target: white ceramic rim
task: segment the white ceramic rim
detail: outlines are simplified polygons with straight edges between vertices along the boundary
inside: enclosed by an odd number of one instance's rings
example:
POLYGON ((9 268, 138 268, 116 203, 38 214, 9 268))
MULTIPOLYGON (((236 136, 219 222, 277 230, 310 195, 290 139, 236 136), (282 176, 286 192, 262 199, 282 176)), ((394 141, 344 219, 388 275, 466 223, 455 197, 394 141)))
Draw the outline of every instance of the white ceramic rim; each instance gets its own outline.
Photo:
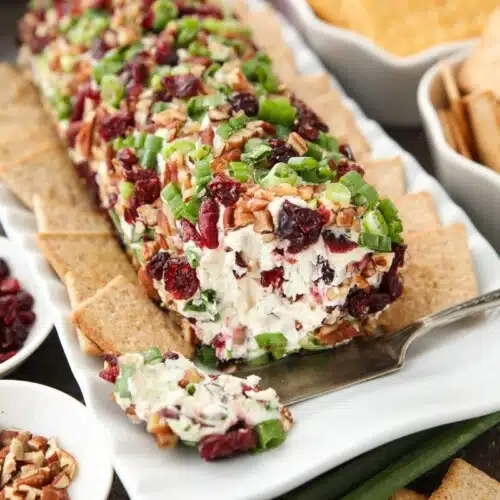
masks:
MULTIPOLYGON (((432 103, 429 96, 431 86, 433 82, 438 76, 440 70, 438 62, 429 68, 423 76, 420 82, 417 93, 417 99, 418 105, 422 118, 432 137, 438 154, 446 160, 450 164, 454 164, 467 171, 472 175, 476 176, 483 182, 498 184, 500 191, 500 175, 486 166, 475 161, 467 158, 455 151, 448 143, 445 137, 436 109, 432 103)), ((463 62, 470 53, 470 48, 446 59, 454 66, 463 62)))
MULTIPOLYGON (((3 386, 7 387, 9 386, 19 390, 20 395, 24 389, 33 390, 40 393, 48 393, 63 400, 65 405, 74 405, 75 411, 87 413, 86 417, 91 424, 101 433, 105 436, 104 430, 102 429, 93 413, 83 404, 73 397, 60 390, 42 384, 20 380, 5 379, 0 381, 0 388, 3 386)), ((92 500, 107 500, 113 483, 113 469, 110 458, 107 459, 108 470, 106 482, 102 484, 102 495, 92 498, 92 500)), ((81 465, 78 461, 78 457, 75 457, 80 468, 81 465)), ((66 450, 71 453, 71 450, 66 450)), ((53 434, 55 435, 57 439, 57 434, 53 434)))
POLYGON ((313 24, 322 34, 342 38, 348 40, 370 54, 374 58, 383 61, 386 65, 401 69, 406 69, 429 63, 444 56, 452 51, 461 50, 475 39, 469 39, 436 45, 412 55, 408 56, 398 56, 391 53, 379 46, 369 39, 364 36, 349 30, 332 25, 320 19, 314 12, 306 0, 287 0, 290 1, 295 1, 300 15, 304 17, 308 22, 313 24))
MULTIPOLYGON (((0 378, 12 372, 37 350, 39 346, 43 343, 53 329, 53 324, 48 313, 42 318, 37 317, 28 335, 28 339, 35 328, 40 329, 41 333, 34 340, 27 342, 19 349, 18 353, 6 361, 0 364, 0 378)), ((18 253, 18 258, 27 261, 27 256, 24 255, 24 250, 7 238, 0 235, 0 245, 5 245, 10 247, 9 253, 18 253)), ((37 283, 30 282, 30 290, 27 290, 33 295, 35 302, 41 301, 43 305, 44 298, 37 283), (32 292, 36 289, 36 293, 32 292)), ((23 289, 25 289, 24 280, 20 279, 23 289)), ((20 277, 13 274, 11 277, 18 278, 20 277)), ((44 308, 48 311, 46 304, 44 308)))

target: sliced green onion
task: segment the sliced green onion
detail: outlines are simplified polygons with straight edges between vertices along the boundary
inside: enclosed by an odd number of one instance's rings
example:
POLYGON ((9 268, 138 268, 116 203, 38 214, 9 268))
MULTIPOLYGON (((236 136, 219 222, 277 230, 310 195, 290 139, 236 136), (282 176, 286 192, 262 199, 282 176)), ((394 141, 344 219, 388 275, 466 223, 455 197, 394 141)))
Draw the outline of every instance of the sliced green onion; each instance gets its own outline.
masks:
POLYGON ((248 79, 261 85, 264 90, 271 93, 277 91, 279 86, 279 82, 272 70, 270 59, 265 54, 258 52, 255 57, 244 62, 242 66, 242 70, 246 77, 248 79))
POLYGON ((337 139, 323 132, 320 132, 319 139, 318 137, 317 144, 328 151, 333 152, 337 152, 338 150, 338 143, 337 139))
POLYGON ((199 210, 201 205, 201 201, 198 197, 193 197, 185 204, 184 209, 183 216, 193 224, 197 224, 196 223, 198 219, 199 210))
POLYGON ((168 109, 168 104, 164 102, 156 102, 152 104, 151 110, 152 114, 157 114, 162 112, 168 109))
POLYGON ((352 195, 355 195, 361 188, 365 183, 363 177, 357 172, 353 170, 344 175, 339 181, 347 187, 348 187, 352 195))
POLYGON ((92 76, 99 85, 104 75, 109 74, 115 74, 119 72, 122 68, 124 64, 123 57, 122 53, 116 49, 112 49, 98 62, 93 66, 92 76))
POLYGON ((302 349, 306 350, 315 351, 328 349, 331 347, 324 345, 322 345, 314 335, 310 333, 307 337, 303 338, 299 343, 302 349))
POLYGON ((319 167, 319 162, 313 158, 305 156, 306 157, 293 157, 288 160, 288 165, 290 165, 294 170, 299 171, 313 170, 319 167))
POLYGON ((277 419, 272 419, 260 423, 255 426, 259 439, 259 450, 265 450, 277 447, 284 442, 286 438, 286 434, 282 427, 281 422, 277 419))
POLYGON ((293 125, 297 112, 295 108, 284 98, 278 98, 274 99, 265 99, 261 101, 259 111, 259 119, 275 124, 280 124, 289 127, 293 125))
POLYGON ((135 132, 133 137, 134 139, 133 143, 133 147, 138 150, 138 149, 142 149, 144 146, 146 135, 144 132, 135 132))
POLYGON ((360 233, 358 242, 361 246, 380 251, 385 252, 390 252, 392 249, 392 242, 390 237, 363 232, 360 233))
POLYGON ((125 86, 121 79, 117 76, 113 74, 107 74, 102 77, 101 84, 101 92, 102 100, 107 104, 113 107, 117 108, 119 105, 125 94, 125 86))
POLYGON ((287 126, 279 124, 275 124, 276 132, 276 136, 279 138, 286 138, 290 135, 291 131, 291 128, 287 126))
POLYGON ((128 384, 130 379, 134 372, 134 367, 129 365, 120 365, 120 372, 115 384, 114 392, 119 394, 120 398, 130 398, 131 395, 128 384))
POLYGON ((219 136, 226 140, 232 135, 234 131, 232 127, 228 122, 222 124, 217 128, 216 133, 219 136))
POLYGON ((163 361, 163 357, 161 352, 158 348, 154 347, 153 347, 141 353, 142 356, 144 360, 144 364, 152 364, 154 363, 163 361))
POLYGON ((72 108, 71 99, 69 96, 60 96, 53 101, 53 106, 54 106, 58 121, 59 120, 65 120, 70 117, 72 108))
POLYGON ((231 177, 241 182, 245 182, 249 179, 251 175, 251 171, 249 165, 245 162, 229 162, 229 173, 231 177))
POLYGON ((144 150, 141 156, 140 161, 141 166, 149 170, 152 170, 156 168, 157 164, 157 152, 149 149, 144 149, 144 150))
POLYGON ((121 225, 120 219, 115 209, 108 209, 108 214, 114 226, 119 234, 122 235, 123 231, 121 225))
POLYGON ((321 183, 325 183, 324 182, 333 180, 334 176, 334 171, 330 168, 329 161, 325 159, 320 162, 317 172, 318 178, 319 178, 321 183))
POLYGON ((124 51, 123 58, 126 62, 127 61, 131 60, 134 56, 142 51, 143 51, 144 47, 142 43, 135 43, 129 47, 124 51))
POLYGON ((253 367, 262 366, 268 364, 271 360, 269 353, 266 353, 252 359, 248 360, 247 365, 253 367))
POLYGON ((205 70, 204 75, 206 78, 210 78, 211 77, 220 69, 221 65, 217 63, 213 63, 205 70))
POLYGON ((387 224, 382 214, 376 208, 371 210, 367 211, 363 217, 362 224, 365 231, 371 234, 379 235, 384 236, 388 235, 389 229, 387 224))
POLYGON ((153 5, 152 9, 154 14, 153 21, 153 31, 159 32, 164 29, 168 22, 176 18, 178 14, 178 10, 176 6, 173 2, 166 0, 157 0, 153 5))
POLYGON ((196 391, 196 388, 194 384, 193 383, 190 383, 186 386, 186 390, 189 395, 194 395, 196 391))
POLYGON ((215 368, 217 364, 217 358, 215 353, 215 349, 203 345, 198 348, 197 356, 200 363, 208 367, 215 368))
POLYGON ((61 56, 60 61, 60 62, 62 70, 66 73, 70 73, 71 72, 78 61, 78 57, 76 56, 68 55, 61 56))
POLYGON ((324 152, 322 148, 316 144, 311 142, 308 142, 308 149, 306 153, 306 155, 312 157, 318 161, 322 160, 324 155, 324 152))
POLYGON ((188 301, 185 305, 183 309, 183 311, 188 312, 206 312, 207 310, 207 302, 201 298, 195 298, 197 299, 192 299, 188 301))
POLYGON ((150 150, 156 153, 160 152, 162 148, 163 144, 163 139, 160 137, 156 135, 152 134, 147 134, 145 139, 144 148, 148 150, 150 150))
MULTIPOLYGON (((271 154, 272 150, 270 146, 266 144, 261 142, 258 146, 257 144, 253 149, 248 148, 247 152, 243 153, 241 157, 242 160, 249 163, 257 163, 264 160, 271 154)), ((260 141, 259 139, 256 140, 260 141)))
POLYGON ((368 184, 364 184, 359 190, 356 195, 353 202, 357 205, 363 205, 374 206, 378 203, 379 199, 378 193, 373 187, 368 184))
POLYGON ((195 163, 195 180, 198 192, 202 190, 209 183, 212 178, 212 172, 210 166, 211 161, 211 157, 208 157, 195 163))
POLYGON ((205 98, 202 96, 197 96, 191 98, 188 102, 186 110, 189 117, 194 120, 199 120, 203 117, 207 110, 207 107, 205 103, 205 98))
POLYGON ((385 199, 380 201, 378 208, 384 217, 387 222, 391 222, 393 220, 399 220, 399 212, 397 208, 393 202, 389 199, 385 199))
POLYGON ((343 206, 347 206, 350 205, 351 193, 349 189, 344 185, 340 183, 333 183, 328 185, 326 189, 325 194, 326 199, 336 202, 343 206))
POLYGON ((208 57, 210 57, 210 51, 207 47, 196 41, 192 41, 194 42, 191 42, 188 48, 188 52, 193 56, 208 57))
POLYGON ((161 191, 161 197, 163 202, 168 205, 173 214, 175 218, 179 219, 183 217, 184 207, 185 207, 180 189, 176 184, 171 182, 161 191))
POLYGON ((162 154, 163 158, 168 159, 173 153, 178 151, 185 155, 192 151, 196 148, 196 144, 189 140, 183 139, 179 139, 171 143, 168 144, 167 143, 163 149, 162 154))
POLYGON ((198 250, 194 248, 190 247, 187 247, 185 252, 186 258, 191 267, 194 269, 198 268, 200 264, 200 254, 198 250))
POLYGON ((260 348, 268 350, 276 360, 282 357, 286 352, 286 347, 288 343, 287 338, 281 333, 263 333, 255 336, 255 340, 260 348))
POLYGON ((244 153, 248 153, 252 151, 259 146, 264 144, 268 144, 263 139, 257 138, 250 138, 245 144, 243 149, 244 153))
POLYGON ((185 17, 180 20, 179 26, 179 30, 177 36, 177 45, 184 47, 188 46, 196 37, 199 31, 200 27, 200 22, 197 18, 191 17, 185 17))
POLYGON ((274 187, 282 183, 286 183, 292 185, 296 185, 298 178, 298 173, 290 167, 284 163, 276 163, 267 175, 260 180, 260 184, 265 187, 268 188, 274 187))
POLYGON ((121 181, 119 184, 119 189, 123 200, 126 201, 131 197, 134 193, 135 188, 133 183, 125 181, 121 181))
POLYGON ((244 127, 248 120, 245 114, 241 114, 243 115, 229 119, 229 123, 233 130, 238 130, 244 127))
POLYGON ((190 151, 188 155, 191 160, 191 161, 196 162, 205 159, 211 152, 211 147, 207 145, 205 145, 195 144, 195 149, 190 151))

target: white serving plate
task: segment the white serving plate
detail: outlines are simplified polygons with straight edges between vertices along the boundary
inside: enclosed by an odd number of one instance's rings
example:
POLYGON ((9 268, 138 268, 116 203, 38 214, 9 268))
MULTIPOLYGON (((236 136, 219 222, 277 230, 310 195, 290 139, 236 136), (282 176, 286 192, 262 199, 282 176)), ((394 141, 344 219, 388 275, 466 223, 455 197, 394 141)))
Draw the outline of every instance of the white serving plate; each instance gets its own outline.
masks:
POLYGON ((296 26, 323 61, 339 80, 351 97, 361 105, 367 115, 376 120, 387 125, 418 125, 420 121, 416 100, 416 93, 419 81, 426 70, 440 59, 467 46, 470 42, 464 41, 442 44, 408 57, 395 56, 375 44, 365 37, 351 31, 330 25, 316 16, 306 0, 272 0, 274 4, 282 10, 296 26))
MULTIPOLYGON (((80 352, 75 330, 68 320, 70 306, 66 291, 36 248, 34 219, 4 187, 0 185, 0 218, 8 235, 26 249, 33 274, 45 291, 63 348, 88 406, 111 434, 111 448, 114 465, 132 500, 162 500, 166 497, 185 500, 248 500, 273 498, 366 451, 387 442, 423 429, 500 410, 500 393, 494 381, 500 378, 500 367, 497 354, 500 350, 500 315, 489 315, 476 322, 469 322, 436 331, 411 347, 406 367, 396 374, 298 404, 292 408, 297 423, 283 447, 261 454, 244 456, 217 463, 205 463, 191 449, 160 450, 142 427, 133 425, 110 399, 111 386, 98 378, 97 373, 103 366, 99 360, 86 357, 80 352)), ((453 203, 440 185, 408 154, 386 135, 378 124, 366 118, 354 102, 344 96, 344 102, 354 114, 361 129, 379 158, 401 155, 405 166, 409 191, 428 190, 436 201, 443 225, 458 222, 465 224, 481 293, 500 287, 500 258, 475 228, 462 209, 453 203)), ((322 71, 323 66, 292 27, 284 22, 284 34, 288 45, 293 47, 300 70, 305 73, 322 71)), ((340 89, 338 83, 332 79, 332 85, 340 89)))
POLYGON ((20 429, 49 438, 55 437, 59 446, 73 456, 77 462, 77 473, 68 490, 71 500, 107 500, 112 483, 113 471, 106 444, 107 438, 91 413, 77 400, 61 392, 43 385, 20 381, 5 380, 0 382, 0 429, 20 429))
POLYGON ((48 336, 52 328, 52 322, 45 298, 41 290, 33 280, 28 267, 26 265, 26 257, 21 249, 15 245, 5 237, 0 237, 0 257, 6 261, 11 271, 11 277, 18 279, 21 283, 22 289, 30 293, 34 297, 34 301, 33 311, 36 315, 36 319, 31 328, 25 343, 16 355, 4 362, 0 364, 0 378, 5 377, 23 363, 41 344, 48 336))
MULTIPOLYGON (((446 107, 446 97, 439 73, 439 68, 437 63, 427 71, 421 81, 418 91, 418 104, 438 175, 441 181, 450 194, 459 204, 465 208, 482 233, 486 236, 496 249, 500 252, 500 221, 498 217, 500 213, 500 174, 477 162, 470 160, 453 150, 446 141, 435 107, 446 107)), ((453 68, 457 68, 469 54, 471 50, 467 50, 450 58, 453 68)))

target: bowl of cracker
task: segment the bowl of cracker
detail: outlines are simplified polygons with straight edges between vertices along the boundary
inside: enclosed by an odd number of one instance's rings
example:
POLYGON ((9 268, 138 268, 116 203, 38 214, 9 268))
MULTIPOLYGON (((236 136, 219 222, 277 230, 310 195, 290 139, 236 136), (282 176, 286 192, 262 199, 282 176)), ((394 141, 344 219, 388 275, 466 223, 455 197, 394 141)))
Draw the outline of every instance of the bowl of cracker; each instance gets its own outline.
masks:
POLYGON ((467 0, 448 0, 440 2, 433 0, 423 0, 411 2, 382 2, 373 0, 273 0, 299 29, 311 46, 321 57, 353 99, 359 103, 368 116, 386 125, 418 125, 420 121, 415 95, 420 79, 427 69, 439 60, 467 47, 473 38, 479 36, 488 16, 498 4, 497 0, 480 0, 474 3, 467 0))
POLYGON ((475 46, 448 59, 439 62, 429 69, 422 79, 418 91, 418 104, 435 163, 438 176, 453 198, 465 208, 478 227, 496 248, 500 250, 500 226, 494 214, 500 213, 500 7, 490 17, 481 38, 475 46))

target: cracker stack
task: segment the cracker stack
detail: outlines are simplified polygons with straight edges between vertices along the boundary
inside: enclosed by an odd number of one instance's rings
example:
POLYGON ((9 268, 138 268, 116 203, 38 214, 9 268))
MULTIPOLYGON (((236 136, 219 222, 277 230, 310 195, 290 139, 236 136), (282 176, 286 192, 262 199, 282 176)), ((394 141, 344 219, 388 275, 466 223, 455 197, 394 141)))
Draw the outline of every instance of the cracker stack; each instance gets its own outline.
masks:
POLYGON ((500 6, 490 17, 482 37, 477 44, 469 58, 455 71, 446 60, 441 63, 441 75, 448 102, 447 109, 439 109, 438 113, 446 140, 453 149, 467 158, 475 160, 500 173, 500 6))

